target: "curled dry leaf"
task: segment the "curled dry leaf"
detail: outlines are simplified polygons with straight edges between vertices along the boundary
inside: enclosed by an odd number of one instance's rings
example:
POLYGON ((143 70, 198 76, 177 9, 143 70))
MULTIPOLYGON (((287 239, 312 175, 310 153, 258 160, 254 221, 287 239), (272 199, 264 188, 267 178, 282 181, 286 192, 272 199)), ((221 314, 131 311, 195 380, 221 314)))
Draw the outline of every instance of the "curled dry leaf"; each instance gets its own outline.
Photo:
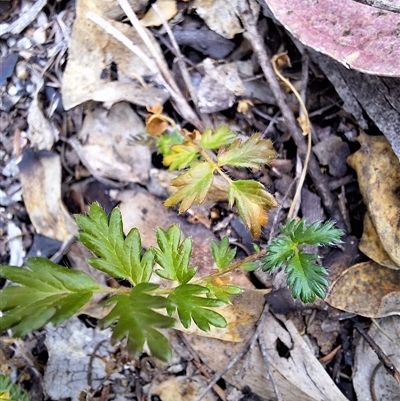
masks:
POLYGON ((289 31, 304 44, 332 57, 346 66, 364 72, 384 76, 400 76, 400 40, 397 28, 400 22, 400 13, 385 11, 351 0, 321 0, 317 1, 301 0, 264 0, 274 15, 285 27, 289 31))
POLYGON ((60 156, 52 152, 43 150, 43 151, 36 152, 29 148, 24 152, 23 157, 18 165, 20 172, 20 178, 22 186, 22 190, 25 206, 36 232, 45 236, 62 242, 70 240, 77 232, 77 227, 74 220, 70 215, 62 202, 61 193, 61 165, 60 156))
POLYGON ((398 158, 394 153, 388 141, 382 136, 370 136, 362 132, 358 138, 361 148, 347 159, 350 166, 356 170, 361 193, 368 210, 373 225, 385 250, 396 265, 400 266, 400 233, 398 229, 399 225, 400 196, 399 192, 400 172, 400 163, 398 158))
POLYGON ((336 280, 332 283, 329 294, 326 298, 325 301, 335 308, 368 317, 375 318, 383 317, 400 313, 400 270, 388 269, 372 261, 354 265, 342 272, 336 280))
POLYGON ((368 212, 364 216, 364 230, 361 238, 359 244, 359 249, 372 260, 381 265, 387 267, 394 269, 399 269, 400 267, 394 263, 384 248, 374 227, 368 212))
MULTIPOLYGON (((174 17, 178 13, 177 5, 175 0, 156 0, 155 4, 166 21, 167 21, 174 17)), ((158 15, 153 8, 150 8, 143 18, 140 21, 141 25, 145 27, 149 27, 158 26, 162 25, 162 22, 158 15)))

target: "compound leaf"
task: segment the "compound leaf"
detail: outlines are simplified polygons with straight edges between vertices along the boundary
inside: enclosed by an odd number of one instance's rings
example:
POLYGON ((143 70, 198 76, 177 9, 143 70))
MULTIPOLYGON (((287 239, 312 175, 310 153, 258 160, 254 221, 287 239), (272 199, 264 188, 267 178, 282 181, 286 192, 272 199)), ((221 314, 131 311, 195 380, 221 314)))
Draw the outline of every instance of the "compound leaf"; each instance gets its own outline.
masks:
POLYGON ((227 267, 231 263, 234 258, 236 254, 236 249, 230 248, 229 243, 229 237, 225 237, 218 243, 213 240, 211 242, 211 249, 213 258, 215 262, 219 269, 223 269, 227 267))
POLYGON ((327 271, 321 266, 312 262, 318 258, 316 255, 307 253, 300 249, 288 262, 285 271, 288 275, 287 279, 287 283, 292 289, 292 295, 295 299, 299 297, 303 302, 308 303, 314 302, 316 295, 323 299, 325 296, 325 289, 329 284, 325 277, 327 275, 327 271))
POLYGON ((76 220, 82 231, 77 235, 80 241, 98 257, 87 260, 91 266, 108 274, 113 277, 128 279, 133 285, 149 281, 153 270, 154 260, 154 256, 152 251, 148 250, 141 256, 142 249, 140 235, 137 229, 132 229, 125 238, 123 230, 122 218, 120 210, 115 207, 111 213, 109 220, 104 211, 98 203, 93 203, 90 207, 89 216, 77 215, 76 220))
POLYGON ((213 178, 214 166, 208 162, 201 162, 192 167, 187 171, 173 180, 171 184, 180 188, 166 200, 164 204, 167 208, 173 206, 181 202, 179 209, 180 213, 184 212, 190 208, 194 204, 201 204, 207 196, 213 182, 213 178))
POLYGON ((14 335, 19 337, 39 328, 50 322, 54 325, 58 325, 73 315, 85 304, 90 300, 95 290, 99 289, 98 284, 89 276, 83 272, 62 267, 45 258, 36 257, 27 259, 26 263, 29 269, 11 266, 0 266, 0 276, 15 283, 20 286, 8 286, 0 291, 0 309, 3 314, 0 320, 0 331, 11 328, 14 335))
POLYGON ((233 139, 237 138, 237 134, 230 129, 228 125, 223 125, 216 128, 214 132, 208 127, 202 134, 200 144, 203 149, 217 149, 223 146, 226 146, 232 143, 233 139))
POLYGON ((271 140, 261 139, 261 134, 258 133, 253 135, 243 142, 239 139, 235 140, 226 151, 218 155, 217 160, 219 166, 229 165, 237 167, 258 168, 262 165, 267 164, 276 158, 277 154, 274 150, 271 140))
POLYGON ((105 304, 116 304, 108 315, 99 322, 104 329, 114 323, 112 338, 114 342, 120 341, 127 336, 127 348, 129 352, 134 358, 138 358, 142 352, 146 342, 152 354, 156 357, 164 361, 170 360, 172 354, 172 350, 166 337, 156 329, 160 329, 174 327, 175 319, 159 313, 153 310, 167 308, 169 304, 168 299, 163 297, 149 294, 148 293, 157 289, 159 286, 155 284, 142 283, 134 287, 129 295, 117 295, 108 299, 105 304))
POLYGON ((192 242, 190 238, 181 241, 182 233, 180 229, 177 225, 171 225, 166 232, 160 228, 157 229, 156 233, 158 248, 153 248, 157 262, 162 268, 162 270, 157 270, 156 274, 165 279, 179 282, 181 284, 187 284, 196 272, 196 268, 189 268, 190 257, 192 250, 192 242))
POLYGON ((325 277, 327 273, 323 267, 313 262, 318 259, 317 255, 308 253, 298 247, 304 245, 333 245, 341 242, 342 231, 334 228, 334 224, 331 222, 322 223, 318 222, 312 224, 306 228, 306 222, 304 218, 297 222, 292 219, 288 219, 286 224, 280 226, 281 235, 273 239, 267 249, 267 254, 262 260, 264 271, 272 271, 286 263, 287 283, 292 289, 292 294, 294 298, 299 298, 304 302, 313 302, 316 296, 323 298, 325 297, 325 290, 328 285, 328 282, 325 277))
POLYGON ((187 142, 183 144, 171 145, 169 154, 164 157, 163 162, 164 165, 169 167, 170 171, 183 169, 189 166, 198 159, 199 148, 195 144, 190 142, 187 142))
POLYGON ((206 298, 202 296, 210 292, 207 288, 199 285, 191 284, 184 284, 174 289, 173 293, 168 296, 168 298, 171 303, 167 310, 170 316, 175 310, 177 310, 180 321, 185 328, 189 328, 193 319, 194 323, 203 331, 210 331, 210 325, 221 328, 225 328, 227 323, 224 317, 218 313, 207 308, 213 308, 221 306, 226 303, 218 299, 214 299, 206 298))
POLYGON ((248 227, 253 237, 258 238, 261 233, 261 227, 268 222, 268 217, 265 211, 278 206, 277 202, 273 196, 265 190, 261 183, 251 180, 238 180, 230 183, 229 193, 228 197, 230 206, 236 204, 237 209, 240 216, 245 225, 248 227))

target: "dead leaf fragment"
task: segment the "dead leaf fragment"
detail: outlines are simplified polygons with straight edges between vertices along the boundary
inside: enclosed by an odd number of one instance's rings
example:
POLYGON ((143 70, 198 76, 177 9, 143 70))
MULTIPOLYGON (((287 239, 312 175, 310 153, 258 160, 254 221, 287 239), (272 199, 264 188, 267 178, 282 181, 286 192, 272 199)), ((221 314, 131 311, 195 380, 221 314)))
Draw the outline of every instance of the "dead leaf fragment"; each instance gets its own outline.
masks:
POLYGON ((360 315, 373 318, 383 317, 400 313, 400 270, 389 269, 371 261, 354 265, 342 272, 336 280, 331 285, 329 293, 325 301, 335 308, 360 315))
POLYGON ((394 263, 384 248, 373 225, 370 217, 367 211, 364 218, 364 228, 362 236, 359 243, 359 248, 364 254, 377 263, 383 266, 388 267, 394 269, 399 269, 400 267, 394 263))
POLYGON ((58 138, 58 133, 45 116, 39 104, 38 99, 38 94, 36 94, 33 99, 29 108, 27 121, 29 126, 28 132, 28 136, 32 146, 34 148, 37 150, 50 150, 58 138))
POLYGON ((85 158, 84 165, 88 164, 98 175, 120 181, 135 182, 145 183, 148 178, 148 173, 151 163, 151 155, 149 147, 129 144, 129 139, 144 130, 144 125, 142 121, 127 103, 121 102, 112 106, 109 111, 99 105, 89 110, 82 127, 81 137, 88 138, 86 143, 82 147, 85 158))
MULTIPOLYGON (((166 21, 171 19, 178 13, 177 5, 175 0, 156 0, 155 4, 166 21)), ((153 8, 150 8, 143 18, 140 21, 141 25, 145 27, 149 27, 158 26, 162 25, 162 22, 158 15, 153 8)))
POLYGON ((24 151, 22 160, 18 164, 24 202, 25 206, 36 232, 43 235, 57 240, 61 242, 70 240, 77 232, 77 227, 75 221, 70 215, 62 202, 61 189, 61 163, 59 155, 49 151, 44 150, 37 152, 29 148, 24 151))
MULTIPOLYGON (((89 10, 103 18, 131 40, 146 53, 146 48, 134 28, 117 20, 123 14, 121 9, 116 1, 90 0, 78 0, 76 8, 77 15, 70 41, 68 62, 63 78, 62 90, 64 108, 68 110, 89 100, 95 100, 101 102, 106 102, 110 105, 123 100, 144 106, 156 103, 164 103, 169 96, 165 90, 152 86, 143 87, 138 81, 144 75, 151 76, 150 72, 141 59, 92 21, 87 18, 86 14, 89 10), (111 72, 114 66, 117 70, 117 79, 111 79, 111 72)), ((143 2, 139 1, 132 2, 134 11, 143 8, 143 2)), ((155 43, 156 48, 159 44, 155 43)))
POLYGON ((400 195, 399 191, 400 175, 400 163, 398 158, 394 153, 388 141, 382 136, 370 136, 362 132, 358 138, 361 148, 347 159, 349 165, 356 170, 359 184, 360 190, 374 226, 381 242, 385 250, 396 265, 400 266, 400 232, 398 228, 400 224, 400 195))
MULTIPOLYGON (((244 32, 237 13, 237 8, 238 0, 232 0, 228 1, 224 0, 194 0, 193 7, 198 15, 204 20, 209 28, 227 39, 232 39, 236 34, 244 32)), ((251 0, 250 3, 251 8, 256 19, 257 19, 260 7, 258 3, 253 0, 251 0)))

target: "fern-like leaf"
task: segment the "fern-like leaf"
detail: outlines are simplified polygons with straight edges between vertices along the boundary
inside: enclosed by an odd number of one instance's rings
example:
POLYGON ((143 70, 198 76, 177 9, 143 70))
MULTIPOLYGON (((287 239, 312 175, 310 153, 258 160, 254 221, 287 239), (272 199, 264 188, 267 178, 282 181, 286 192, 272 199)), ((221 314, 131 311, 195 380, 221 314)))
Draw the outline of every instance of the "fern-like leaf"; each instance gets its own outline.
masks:
POLYGON ((108 219, 104 211, 98 203, 93 203, 90 207, 89 216, 77 215, 76 220, 82 231, 77 235, 80 241, 98 257, 94 258, 89 258, 88 263, 95 268, 108 274, 113 277, 126 279, 134 285, 149 281, 152 273, 154 262, 154 254, 150 249, 141 256, 142 251, 140 234, 137 229, 132 229, 125 238, 123 230, 123 226, 121 213, 119 209, 115 208, 108 219))
POLYGON ((319 221, 313 223, 306 228, 306 220, 302 219, 297 222, 293 219, 288 219, 285 225, 281 226, 280 231, 285 235, 291 238, 294 243, 320 246, 323 245, 334 245, 340 243, 340 239, 343 234, 341 230, 334 228, 334 222, 330 221, 323 223, 319 221))
POLYGON ((329 284, 325 277, 327 273, 323 267, 313 262, 319 258, 314 254, 306 253, 301 247, 307 245, 335 245, 341 242, 342 231, 335 228, 333 222, 327 222, 323 224, 319 222, 314 223, 307 227, 305 219, 302 219, 298 222, 290 218, 285 224, 280 226, 281 235, 273 239, 267 249, 267 255, 262 259, 263 271, 272 271, 286 264, 285 272, 287 273, 287 284, 291 287, 293 298, 300 298, 304 303, 313 302, 316 296, 323 298, 325 297, 325 290, 329 284))
POLYGON ((325 288, 327 288, 329 284, 325 277, 327 275, 327 271, 321 266, 314 263, 313 262, 318 259, 317 255, 305 253, 303 250, 299 250, 294 257, 289 260, 285 269, 285 273, 287 273, 287 283, 292 289, 292 295, 295 299, 300 297, 301 300, 306 303, 313 303, 316 295, 323 299, 325 296, 325 288))
POLYGON ((89 276, 81 271, 73 270, 59 266, 45 258, 28 258, 26 262, 28 269, 11 266, 0 266, 0 276, 20 285, 18 286, 8 286, 0 291, 0 309, 3 314, 0 320, 0 331, 11 328, 14 336, 19 337, 39 328, 50 322, 56 326, 71 317, 84 305, 89 301, 95 290, 99 289, 98 284, 89 276))
POLYGON ((114 342, 127 338, 127 347, 129 352, 134 358, 138 358, 142 352, 146 342, 152 354, 156 357, 164 361, 169 360, 172 355, 172 351, 167 338, 156 329, 160 329, 173 327, 175 321, 172 317, 164 316, 153 309, 165 309, 169 304, 168 299, 163 297, 149 294, 149 292, 156 290, 159 286, 155 284, 142 283, 134 287, 129 295, 120 295, 114 296, 107 300, 104 304, 115 304, 110 313, 99 322, 104 329, 114 323, 112 338, 114 342))

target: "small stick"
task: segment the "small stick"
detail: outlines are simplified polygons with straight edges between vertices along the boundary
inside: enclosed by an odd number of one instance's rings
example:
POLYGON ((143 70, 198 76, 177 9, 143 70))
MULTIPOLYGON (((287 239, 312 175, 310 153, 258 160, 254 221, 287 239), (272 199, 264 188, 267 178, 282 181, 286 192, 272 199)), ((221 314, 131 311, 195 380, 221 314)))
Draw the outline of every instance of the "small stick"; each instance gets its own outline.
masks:
POLYGON ((393 364, 389 358, 378 345, 371 336, 362 329, 360 325, 356 323, 355 328, 357 331, 371 347, 378 357, 387 371, 394 377, 396 381, 400 384, 400 373, 397 369, 395 365, 393 364))
POLYGON ((173 78, 164 59, 162 58, 160 53, 153 43, 145 29, 141 25, 136 15, 133 11, 127 0, 118 0, 118 2, 121 7, 140 36, 153 57, 161 76, 171 89, 169 91, 171 96, 176 103, 182 116, 194 125, 198 130, 203 131, 205 127, 191 108, 187 102, 173 78))
MULTIPOLYGON (((182 77, 188 90, 197 112, 201 116, 198 106, 198 100, 196 91, 192 84, 190 76, 185 64, 184 59, 174 35, 168 23, 160 11, 156 3, 153 3, 152 7, 162 22, 163 26, 167 33, 173 47, 179 68, 181 72, 182 77)), ((206 114, 201 117, 206 117, 206 126, 212 127, 211 121, 206 114)))

